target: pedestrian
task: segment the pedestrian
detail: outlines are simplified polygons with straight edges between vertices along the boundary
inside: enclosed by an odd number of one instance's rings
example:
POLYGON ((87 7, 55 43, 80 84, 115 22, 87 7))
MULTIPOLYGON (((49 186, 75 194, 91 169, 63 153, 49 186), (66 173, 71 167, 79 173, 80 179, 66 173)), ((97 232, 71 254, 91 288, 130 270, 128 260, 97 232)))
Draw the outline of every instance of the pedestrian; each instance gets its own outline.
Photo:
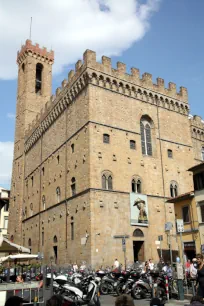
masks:
POLYGON ((58 295, 54 295, 47 301, 46 306, 62 306, 63 304, 63 300, 62 296, 58 295))
POLYGON ((120 265, 120 264, 117 258, 116 258, 114 262, 113 267, 115 269, 119 269, 120 265))
POLYGON ((193 280, 195 280, 197 276, 197 259, 195 258, 192 259, 192 264, 190 266, 190 278, 193 280))
POLYGON ((23 298, 22 298, 18 296, 12 296, 8 298, 5 304, 5 306, 23 306, 23 302, 24 302, 23 298))
POLYGON ((203 297, 204 297, 204 268, 203 255, 201 254, 197 254, 196 256, 198 265, 197 278, 198 288, 197 295, 203 297))
POLYGON ((185 264, 185 267, 186 277, 189 277, 190 271, 191 262, 189 258, 185 264))
POLYGON ((75 262, 72 267, 74 272, 74 273, 78 271, 78 265, 75 263, 77 262, 75 262))
POLYGON ((144 268, 144 273, 147 273, 148 272, 148 268, 149 266, 148 261, 145 261, 144 268))
POLYGON ((168 277, 172 277, 172 269, 169 262, 167 262, 162 269, 162 271, 164 271, 167 275, 168 277))
POLYGON ((124 294, 119 296, 118 296, 115 301, 115 306, 134 306, 134 302, 132 298, 133 297, 128 296, 130 295, 124 294))
POLYGON ((151 272, 154 268, 154 262, 153 264, 152 259, 149 259, 148 268, 151 272))

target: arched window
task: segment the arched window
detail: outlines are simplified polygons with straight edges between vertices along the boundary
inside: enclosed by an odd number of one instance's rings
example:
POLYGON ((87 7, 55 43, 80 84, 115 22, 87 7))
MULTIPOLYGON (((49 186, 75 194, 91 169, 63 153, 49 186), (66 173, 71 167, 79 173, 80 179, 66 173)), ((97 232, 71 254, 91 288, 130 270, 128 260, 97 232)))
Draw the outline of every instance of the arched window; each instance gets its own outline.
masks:
POLYGON ((39 63, 36 66, 36 78, 35 91, 37 94, 41 94, 42 86, 42 77, 43 65, 39 63))
POLYGON ((53 239, 53 243, 55 243, 55 245, 58 241, 56 234, 53 239))
POLYGON ((142 230, 138 229, 135 229, 133 233, 133 237, 144 237, 144 232, 143 234, 142 230))
POLYGON ((113 184, 112 173, 111 175, 110 171, 107 171, 103 173, 101 179, 102 177, 102 189, 108 190, 112 190, 113 188, 113 184))
POLYGON ((104 173, 102 176, 102 189, 106 189, 106 177, 104 173))
POLYGON ((108 177, 108 190, 112 190, 112 177, 110 174, 108 177))
POLYGON ((45 195, 43 195, 42 198, 42 202, 43 210, 47 209, 46 208, 46 204, 45 195))
POLYGON ((56 189, 56 193, 57 203, 61 202, 60 201, 61 194, 60 187, 57 187, 56 189))
POLYGON ((76 193, 76 181, 74 177, 72 177, 71 182, 71 187, 72 195, 73 197, 76 193))
POLYGON ((151 119, 146 116, 143 116, 140 123, 141 136, 141 140, 142 152, 143 155, 147 155, 152 156, 152 143, 151 128, 152 122, 151 124, 151 119))
POLYGON ((178 195, 178 184, 177 183, 173 181, 172 183, 171 181, 170 188, 170 196, 173 197, 177 197, 178 195))
POLYGON ((204 145, 201 149, 201 158, 203 162, 204 160, 204 145))
POLYGON ((31 247, 31 238, 29 238, 28 241, 28 246, 31 247))
POLYGON ((137 193, 142 193, 142 183, 140 178, 133 178, 131 183, 132 187, 132 192, 137 193))

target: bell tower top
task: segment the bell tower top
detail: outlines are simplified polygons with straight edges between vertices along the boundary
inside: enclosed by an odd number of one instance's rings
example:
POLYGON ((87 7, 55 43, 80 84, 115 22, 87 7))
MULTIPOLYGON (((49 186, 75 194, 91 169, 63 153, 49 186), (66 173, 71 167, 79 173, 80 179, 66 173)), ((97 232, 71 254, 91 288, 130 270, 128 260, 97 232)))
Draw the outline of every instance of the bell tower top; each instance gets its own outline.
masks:
POLYGON ((19 66, 23 61, 24 61, 27 56, 32 56, 36 58, 38 58, 40 57, 42 61, 47 62, 50 64, 53 64, 54 62, 54 51, 47 51, 47 49, 45 48, 40 48, 38 44, 33 45, 31 40, 27 39, 26 42, 26 44, 22 46, 20 51, 17 52, 17 62, 19 66))

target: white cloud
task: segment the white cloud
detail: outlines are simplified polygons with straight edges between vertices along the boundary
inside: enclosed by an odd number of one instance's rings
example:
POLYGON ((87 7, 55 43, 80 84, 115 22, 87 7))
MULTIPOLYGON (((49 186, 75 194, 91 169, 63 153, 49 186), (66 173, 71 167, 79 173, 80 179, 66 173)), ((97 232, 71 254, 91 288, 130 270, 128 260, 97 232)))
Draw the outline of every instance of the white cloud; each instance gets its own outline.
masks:
POLYGON ((7 113, 7 117, 10 119, 15 119, 15 114, 11 113, 7 113))
POLYGON ((2 43, 0 50, 0 79, 11 79, 16 77, 17 69, 15 64, 16 52, 29 36, 30 19, 31 15, 33 19, 32 34, 32 41, 37 42, 42 46, 46 46, 48 49, 52 47, 55 52, 55 59, 54 72, 60 72, 64 66, 73 63, 82 57, 82 53, 87 49, 92 49, 100 56, 104 54, 108 56, 114 55, 118 55, 144 36, 149 27, 149 21, 152 13, 158 9, 160 0, 144 0, 142 5, 139 0, 56 0, 6 0, 8 1, 0 0, 0 40, 2 43))
POLYGON ((8 188, 10 185, 12 169, 13 151, 13 146, 14 146, 13 142, 0 142, 0 186, 2 186, 8 188))

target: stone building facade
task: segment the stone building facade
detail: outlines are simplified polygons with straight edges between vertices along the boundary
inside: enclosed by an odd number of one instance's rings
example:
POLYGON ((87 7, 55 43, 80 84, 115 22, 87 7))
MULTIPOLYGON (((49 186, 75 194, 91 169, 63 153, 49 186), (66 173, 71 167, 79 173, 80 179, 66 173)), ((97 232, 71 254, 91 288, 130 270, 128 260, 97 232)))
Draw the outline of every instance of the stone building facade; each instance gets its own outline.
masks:
MULTIPOLYGON (((169 83, 169 88, 165 88, 163 79, 157 78, 157 84, 153 84, 151 75, 145 72, 140 79, 139 69, 131 68, 131 74, 127 74, 125 64, 118 62, 116 70, 112 68, 110 58, 103 56, 101 63, 97 62, 95 52, 88 50, 83 54, 83 61, 79 60, 75 66, 75 71, 69 71, 68 80, 63 80, 61 88, 57 88, 55 96, 51 96, 52 66, 54 59, 54 54, 27 41, 17 56, 18 70, 18 85, 15 144, 11 194, 9 232, 11 239, 32 249, 33 253, 44 252, 45 263, 54 255, 58 264, 85 260, 93 265, 112 264, 114 258, 124 261, 121 239, 113 237, 126 235, 126 256, 128 261, 151 258, 158 259, 159 254, 155 243, 159 235, 163 235, 162 248, 168 252, 167 236, 164 231, 164 223, 169 222, 175 223, 173 203, 166 203, 166 199, 193 189, 192 173, 186 172, 190 165, 197 163, 200 157, 198 152, 204 142, 203 133, 199 140, 194 134, 194 124, 203 131, 203 124, 199 116, 189 120, 189 110, 187 90, 182 86, 177 94, 175 83, 169 83), (146 196, 148 209, 148 224, 131 225, 130 195, 146 196)), ((173 250, 177 250, 176 238, 172 237, 173 250)), ((171 233, 175 235, 175 225, 171 233)))

